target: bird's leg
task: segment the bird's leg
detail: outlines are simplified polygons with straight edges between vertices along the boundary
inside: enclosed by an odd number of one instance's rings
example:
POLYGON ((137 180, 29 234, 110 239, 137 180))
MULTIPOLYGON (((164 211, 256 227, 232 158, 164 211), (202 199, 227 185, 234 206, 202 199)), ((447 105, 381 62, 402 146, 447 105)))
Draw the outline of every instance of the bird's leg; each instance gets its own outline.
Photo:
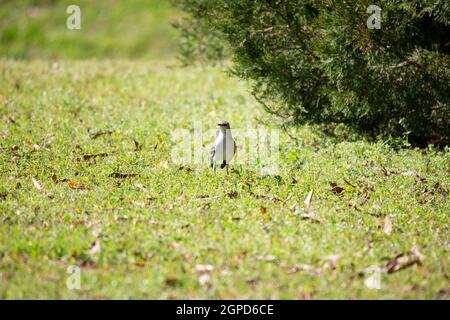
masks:
POLYGON ((226 167, 227 176, 229 173, 229 165, 227 162, 226 167))
POLYGON ((213 169, 215 175, 216 172, 216 162, 213 162, 213 169))

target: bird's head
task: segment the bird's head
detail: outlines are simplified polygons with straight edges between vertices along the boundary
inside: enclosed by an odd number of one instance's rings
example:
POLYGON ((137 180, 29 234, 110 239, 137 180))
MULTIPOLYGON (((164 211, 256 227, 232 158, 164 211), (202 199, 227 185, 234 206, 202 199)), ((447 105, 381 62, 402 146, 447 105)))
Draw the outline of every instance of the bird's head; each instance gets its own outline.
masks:
POLYGON ((220 130, 224 131, 228 129, 228 130, 230 129, 230 125, 228 121, 223 120, 221 121, 217 124, 219 129, 222 129, 220 130))

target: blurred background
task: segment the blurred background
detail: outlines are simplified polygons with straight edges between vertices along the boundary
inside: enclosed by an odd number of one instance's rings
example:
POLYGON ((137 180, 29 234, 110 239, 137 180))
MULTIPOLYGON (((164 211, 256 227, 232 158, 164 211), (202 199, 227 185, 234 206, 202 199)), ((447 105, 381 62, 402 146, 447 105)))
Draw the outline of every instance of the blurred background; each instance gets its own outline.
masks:
POLYGON ((181 14, 166 0, 104 0, 100 1, 82 0, 1 0, 0 9, 0 56, 4 57, 22 59, 52 59, 56 58, 75 59, 108 58, 130 58, 137 59, 141 58, 160 59, 173 58, 176 54, 176 47, 175 30, 170 24, 181 14), (81 30, 67 30, 66 21, 69 16, 66 12, 67 6, 77 4, 81 10, 81 30))

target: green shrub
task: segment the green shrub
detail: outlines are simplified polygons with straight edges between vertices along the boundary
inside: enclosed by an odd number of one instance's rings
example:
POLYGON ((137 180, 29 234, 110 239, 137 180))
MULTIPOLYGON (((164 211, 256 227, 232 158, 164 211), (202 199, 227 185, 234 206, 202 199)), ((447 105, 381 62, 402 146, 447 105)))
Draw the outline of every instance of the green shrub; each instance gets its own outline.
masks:
POLYGON ((186 60, 201 56, 206 50, 198 50, 198 40, 212 38, 215 49, 208 52, 219 52, 218 58, 222 58, 226 48, 230 48, 234 63, 233 72, 240 77, 251 80, 255 97, 271 112, 281 117, 288 124, 330 124, 343 123, 356 130, 374 136, 401 136, 408 132, 410 141, 417 144, 449 144, 450 137, 450 3, 446 1, 381 1, 281 0, 175 0, 176 4, 190 15, 181 24, 185 43, 183 53, 186 60), (381 7, 381 29, 368 29, 367 22, 370 15, 367 9, 371 3, 381 7))

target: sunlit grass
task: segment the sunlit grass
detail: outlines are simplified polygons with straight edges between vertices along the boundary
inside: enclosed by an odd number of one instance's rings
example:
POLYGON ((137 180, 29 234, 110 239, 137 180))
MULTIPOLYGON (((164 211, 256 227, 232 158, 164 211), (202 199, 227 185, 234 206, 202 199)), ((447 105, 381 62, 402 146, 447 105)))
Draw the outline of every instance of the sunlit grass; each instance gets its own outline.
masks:
POLYGON ((252 167, 236 167, 228 177, 221 171, 215 176, 207 165, 178 165, 171 162, 171 131, 178 128, 191 129, 195 121, 201 121, 205 129, 212 129, 219 119, 227 119, 234 128, 258 127, 257 118, 268 119, 248 93, 244 84, 230 78, 218 68, 180 68, 173 64, 154 62, 87 61, 83 62, 15 62, 3 59, 0 63, 0 149, 0 297, 5 298, 389 298, 448 298, 448 232, 450 205, 450 162, 448 150, 397 150, 381 142, 349 141, 327 138, 306 127, 291 133, 298 141, 281 134, 279 175, 264 176, 252 167), (383 270, 380 290, 366 288, 363 270, 377 265, 383 270), (66 285, 70 265, 81 266, 81 290, 69 290, 66 285), (70 189, 69 181, 82 183, 87 189, 70 189), (314 194, 309 207, 303 203, 311 189, 314 194), (395 256, 405 253, 410 265, 395 256))

